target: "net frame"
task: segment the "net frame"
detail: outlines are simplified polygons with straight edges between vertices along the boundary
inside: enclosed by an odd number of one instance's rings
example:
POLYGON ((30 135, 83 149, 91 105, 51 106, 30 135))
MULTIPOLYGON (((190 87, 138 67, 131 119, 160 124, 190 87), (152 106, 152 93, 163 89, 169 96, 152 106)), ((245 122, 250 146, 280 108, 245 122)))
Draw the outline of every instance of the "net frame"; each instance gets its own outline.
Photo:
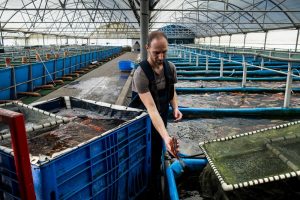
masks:
MULTIPOLYGON (((210 165, 218 179, 221 184, 222 189, 225 191, 231 191, 239 188, 243 188, 247 187, 266 183, 276 181, 287 179, 294 177, 300 177, 300 171, 298 167, 298 169, 287 159, 276 149, 270 145, 269 148, 267 144, 266 143, 267 148, 273 153, 278 156, 278 158, 285 162, 289 167, 294 168, 295 171, 293 171, 286 173, 255 179, 243 182, 239 182, 234 184, 230 184, 225 181, 217 167, 207 151, 206 152, 205 144, 217 142, 224 142, 238 138, 256 134, 263 133, 269 130, 276 129, 281 129, 289 127, 295 125, 300 124, 300 121, 294 121, 296 122, 291 122, 271 127, 261 129, 244 133, 231 136, 224 137, 211 140, 198 143, 201 149, 205 155, 210 165)), ((294 138, 290 138, 282 137, 278 139, 280 140, 292 139, 294 138)), ((274 142, 274 140, 270 140, 270 142, 274 142)))

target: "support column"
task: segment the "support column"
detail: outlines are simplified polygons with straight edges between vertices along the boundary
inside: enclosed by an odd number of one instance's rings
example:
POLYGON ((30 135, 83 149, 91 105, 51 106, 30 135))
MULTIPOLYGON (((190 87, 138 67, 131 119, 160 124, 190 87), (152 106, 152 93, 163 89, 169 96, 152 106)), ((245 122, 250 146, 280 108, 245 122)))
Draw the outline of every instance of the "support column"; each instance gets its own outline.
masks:
POLYGON ((147 59, 147 52, 146 47, 148 35, 149 27, 149 0, 141 0, 140 3, 140 25, 141 29, 140 33, 141 43, 141 59, 143 60, 147 59))
POLYGON ((243 63, 242 61, 243 70, 242 85, 242 87, 246 87, 246 83, 247 73, 247 65, 245 61, 245 57, 243 54, 242 58, 243 56, 243 63))
POLYGON ((295 53, 297 51, 299 39, 300 30, 298 27, 297 31, 297 35, 295 49, 295 53))
POLYGON ((266 43, 267 39, 268 31, 266 31, 265 36, 264 42, 264 46, 263 48, 265 51, 266 47, 266 43))
MULTIPOLYGON (((264 58, 262 56, 261 61, 261 67, 264 67, 264 58)), ((263 68, 260 69, 263 70, 263 68)))
POLYGON ((26 34, 27 33, 23 33, 24 37, 24 40, 25 46, 28 46, 28 38, 26 34))
POLYGON ((291 93, 292 81, 292 75, 291 77, 292 72, 291 68, 291 64, 292 63, 288 62, 288 72, 287 76, 286 85, 285 94, 284 103, 283 107, 288 108, 290 104, 291 93))
POLYGON ((223 77, 224 63, 224 59, 222 58, 224 57, 220 58, 220 77, 223 77))
POLYGON ((247 34, 244 34, 244 38, 243 47, 245 50, 246 38, 247 34))
POLYGON ((43 33, 42 38, 43 42, 43 46, 45 46, 45 35, 43 33))
POLYGON ((4 41, 3 37, 2 28, 1 21, 0 23, 0 50, 3 46, 4 49, 4 41))

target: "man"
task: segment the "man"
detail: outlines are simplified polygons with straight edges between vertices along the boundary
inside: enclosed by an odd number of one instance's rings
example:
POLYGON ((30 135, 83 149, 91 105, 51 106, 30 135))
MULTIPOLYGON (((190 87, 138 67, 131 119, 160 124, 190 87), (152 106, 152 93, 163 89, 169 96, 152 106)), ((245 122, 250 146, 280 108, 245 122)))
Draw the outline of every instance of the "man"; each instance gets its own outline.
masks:
POLYGON ((152 174, 155 176, 160 173, 160 166, 163 141, 168 151, 174 156, 176 156, 178 149, 178 145, 176 140, 172 140, 166 129, 169 104, 171 104, 175 121, 179 121, 182 117, 182 113, 178 109, 177 96, 174 85, 177 81, 175 65, 165 60, 168 48, 167 36, 162 32, 156 31, 149 33, 148 40, 146 47, 148 54, 147 60, 141 62, 139 67, 136 70, 133 76, 132 89, 133 93, 137 93, 136 99, 132 102, 131 106, 141 108, 141 105, 148 110, 152 123, 152 147, 151 145, 152 153, 152 174))

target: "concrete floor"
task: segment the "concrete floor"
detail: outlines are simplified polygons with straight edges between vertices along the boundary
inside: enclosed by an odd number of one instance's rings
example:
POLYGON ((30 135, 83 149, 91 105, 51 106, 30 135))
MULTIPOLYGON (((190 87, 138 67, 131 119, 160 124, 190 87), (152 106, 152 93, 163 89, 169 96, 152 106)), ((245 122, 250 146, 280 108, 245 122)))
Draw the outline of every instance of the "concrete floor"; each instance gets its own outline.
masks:
POLYGON ((71 96, 97 101, 105 102, 109 103, 114 104, 118 98, 127 80, 130 73, 128 72, 120 72, 118 68, 118 61, 123 60, 127 60, 129 59, 135 61, 138 55, 137 53, 128 52, 106 63, 94 70, 86 74, 67 85, 66 85, 59 89, 39 99, 38 101, 42 101, 44 100, 62 96, 71 96))

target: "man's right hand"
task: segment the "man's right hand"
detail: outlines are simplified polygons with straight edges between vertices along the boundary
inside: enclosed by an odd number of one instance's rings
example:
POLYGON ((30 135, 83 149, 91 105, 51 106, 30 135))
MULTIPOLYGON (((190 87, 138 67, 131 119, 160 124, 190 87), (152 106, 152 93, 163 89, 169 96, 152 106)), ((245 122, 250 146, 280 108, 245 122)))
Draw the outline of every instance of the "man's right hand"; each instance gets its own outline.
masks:
POLYGON ((169 153, 173 156, 177 158, 177 154, 179 150, 179 144, 177 139, 173 138, 172 138, 169 136, 165 138, 164 141, 167 149, 169 153))

